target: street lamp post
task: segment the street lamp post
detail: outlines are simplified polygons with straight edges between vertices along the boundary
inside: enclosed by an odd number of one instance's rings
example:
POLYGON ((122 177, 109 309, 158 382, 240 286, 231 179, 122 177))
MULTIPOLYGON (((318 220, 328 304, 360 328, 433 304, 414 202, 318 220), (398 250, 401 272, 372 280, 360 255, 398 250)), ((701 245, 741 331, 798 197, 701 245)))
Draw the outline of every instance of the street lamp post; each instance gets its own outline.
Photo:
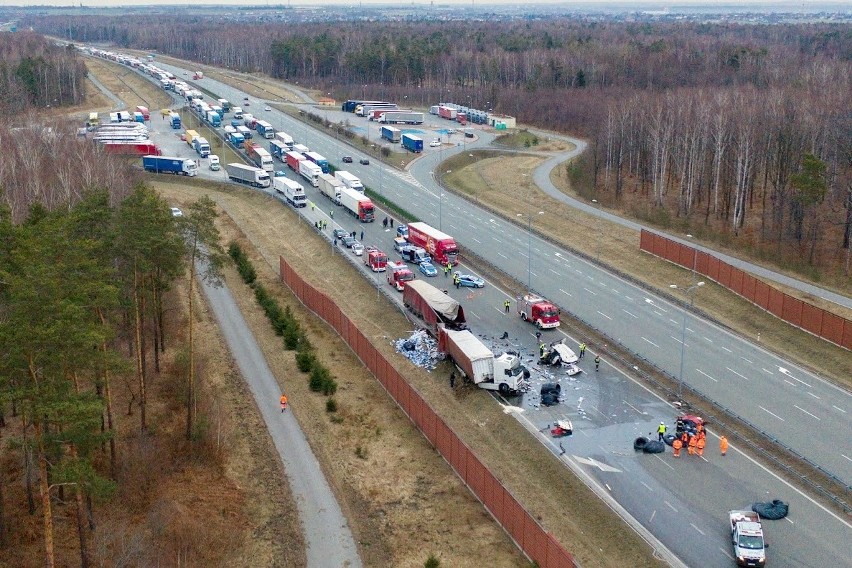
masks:
MULTIPOLYGON (((597 260, 599 263, 600 259, 602 242, 602 228, 601 224, 602 220, 600 218, 596 218, 596 223, 598 231, 597 248, 597 260)), ((596 205, 600 210, 600 204, 597 199, 591 199, 592 203, 596 205)))
MULTIPOLYGON (((682 329, 681 348, 680 367, 678 379, 678 399, 682 400, 683 370, 684 372, 685 347, 686 317, 687 313, 685 309, 683 310, 682 329)), ((694 295, 698 288, 704 285, 704 281, 700 281, 683 290, 686 295, 690 297, 691 306, 694 300, 694 295)), ((672 284, 670 288, 675 289, 679 289, 678 285, 672 284)))
MULTIPOLYGON (((531 294, 531 237, 532 233, 531 228, 531 220, 532 218, 530 213, 527 214, 528 220, 528 294, 531 294)), ((524 215, 519 213, 515 216, 522 218, 524 215)), ((540 211, 536 214, 543 215, 544 211, 540 211)))

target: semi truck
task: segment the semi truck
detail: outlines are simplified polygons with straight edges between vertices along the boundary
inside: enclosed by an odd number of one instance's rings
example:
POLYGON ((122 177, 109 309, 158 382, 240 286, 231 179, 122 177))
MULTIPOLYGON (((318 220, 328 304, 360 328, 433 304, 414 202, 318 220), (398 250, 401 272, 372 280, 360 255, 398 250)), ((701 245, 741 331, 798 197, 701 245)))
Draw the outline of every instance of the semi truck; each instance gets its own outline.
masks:
POLYGON ((141 106, 136 106, 135 112, 141 113, 143 117, 143 121, 149 121, 150 119, 150 112, 148 108, 140 105, 141 106))
POLYGON ((274 163, 269 152, 263 148, 258 144, 251 142, 245 142, 244 146, 247 156, 257 167, 269 172, 274 172, 274 163))
POLYGON ((103 150, 109 154, 135 156, 139 157, 144 156, 160 156, 162 153, 159 147, 152 142, 107 142, 102 145, 103 150))
POLYGON ((280 140, 274 139, 270 142, 270 152, 274 158, 276 158, 282 162, 286 162, 285 157, 288 150, 286 146, 280 140))
POLYGON ((749 567, 765 567, 766 559, 765 549, 769 546, 765 543, 759 514, 749 510, 731 510, 729 514, 733 554, 738 566, 749 567))
POLYGON ((456 109, 445 106, 439 106, 438 111, 438 116, 445 119, 450 120, 455 120, 457 113, 456 109))
POLYGON ((318 179, 318 187, 321 193, 331 200, 334 203, 339 205, 340 201, 341 191, 345 186, 341 183, 335 177, 328 174, 321 174, 318 179))
POLYGON ((277 131, 275 134, 275 139, 278 140, 286 146, 288 150, 292 150, 295 143, 294 139, 290 135, 285 132, 281 131, 277 131))
POLYGON ((237 132, 230 132, 226 134, 227 141, 237 148, 243 148, 245 141, 245 139, 241 133, 237 132))
POLYGON ((299 163, 305 160, 304 156, 300 153, 294 151, 290 151, 285 154, 285 162, 290 169, 297 173, 299 172, 299 163))
POLYGON ((321 168, 323 174, 329 174, 329 165, 327 159, 323 156, 316 152, 308 152, 304 155, 306 159, 314 163, 321 168))
POLYGON ((294 144, 293 147, 293 151, 295 151, 300 153, 304 155, 305 154, 310 151, 308 147, 302 144, 294 144))
POLYGON ((158 173, 169 173, 193 177, 197 175, 198 169, 195 160, 177 157, 155 156, 142 156, 143 170, 158 173))
POLYGON ((194 130, 186 130, 185 136, 185 140, 190 147, 193 147, 193 140, 198 137, 199 137, 199 134, 194 130))
POLYGON ((232 108, 233 112, 233 115, 234 119, 243 119, 243 109, 240 107, 234 107, 232 108))
POLYGON ((219 105, 223 110, 225 112, 229 112, 231 107, 229 101, 223 98, 221 98, 217 100, 217 101, 219 105))
POLYGON ((335 178, 339 180, 344 186, 362 193, 364 192, 364 187, 359 178, 358 178, 349 172, 344 170, 337 170, 334 174, 335 178))
POLYGON ((263 138, 270 139, 274 137, 275 132, 273 126, 268 122, 264 120, 258 120, 256 124, 256 128, 258 132, 263 138))
POLYGON ((227 173, 230 180, 256 187, 266 188, 270 186, 270 177, 268 173, 261 169, 238 163, 228 163, 225 167, 227 173))
POLYGON ((406 264, 402 262, 388 261, 386 265, 387 277, 388 284, 392 286, 398 291, 403 292, 407 283, 415 280, 415 274, 408 268, 406 264))
POLYGON ((206 120, 211 126, 216 127, 221 126, 221 116, 214 110, 208 110, 206 113, 206 120))
POLYGON ((169 119, 172 129, 180 129, 182 126, 181 116, 175 112, 171 112, 169 115, 169 119))
POLYGON ((374 207, 370 199, 363 194, 351 188, 343 187, 340 194, 340 199, 341 205, 360 221, 365 223, 374 221, 374 207))
POLYGON ((305 207, 307 202, 305 190, 303 186, 297 182, 288 179, 283 177, 273 177, 273 186, 276 192, 280 195, 292 206, 296 208, 305 207))
POLYGON ((318 177, 323 173, 320 167, 314 163, 306 159, 299 161, 298 169, 298 173, 307 180, 314 187, 318 187, 318 177))
POLYGON ((389 142, 396 143, 400 142, 401 138, 401 132, 399 129, 392 126, 381 126, 381 138, 388 140, 389 142))
POLYGON ((448 264, 454 266, 458 264, 458 247, 452 237, 422 222, 408 223, 408 235, 407 239, 409 243, 415 246, 424 248, 439 265, 444 266, 448 264))
POLYGON ((193 147, 198 154, 203 158, 206 158, 210 153, 210 146, 208 141, 203 137, 198 136, 193 139, 193 147))
POLYGON ((248 140, 253 139, 253 134, 251 130, 247 127, 243 125, 240 125, 236 127, 238 132, 243 136, 245 140, 248 140))
POLYGON ((438 350, 451 358, 460 374, 481 388, 488 390, 495 390, 504 396, 516 395, 524 389, 530 372, 522 365, 519 356, 513 353, 504 353, 497 356, 469 330, 454 330, 440 327, 438 331, 438 350))
POLYGON ((467 324, 463 308, 460 303, 434 286, 423 280, 412 280, 405 287, 403 291, 403 304, 413 315, 417 317, 430 335, 437 338, 439 334, 439 328, 443 327, 455 330, 467 329, 467 324))
POLYGON ((517 298, 516 304, 518 313, 522 320, 530 322, 540 329, 552 329, 560 326, 560 311, 558 307, 543 298, 530 294, 517 298))
POLYGON ((378 119, 378 122, 385 124, 401 124, 418 125, 424 123, 424 116, 422 112, 400 111, 386 111, 381 114, 378 119))
POLYGON ((401 136, 401 142, 403 147, 410 151, 414 153, 419 153, 423 151, 423 142, 422 138, 406 133, 401 136))

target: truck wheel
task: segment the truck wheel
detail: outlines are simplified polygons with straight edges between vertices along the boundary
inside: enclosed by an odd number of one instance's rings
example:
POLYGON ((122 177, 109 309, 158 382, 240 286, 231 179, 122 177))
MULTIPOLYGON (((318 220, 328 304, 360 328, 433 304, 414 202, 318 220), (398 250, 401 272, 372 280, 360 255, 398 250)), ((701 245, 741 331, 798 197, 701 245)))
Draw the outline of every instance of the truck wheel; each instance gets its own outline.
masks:
POLYGON ((509 388, 507 384, 505 383, 501 383, 498 388, 498 392, 502 395, 504 396, 508 396, 509 392, 509 388))

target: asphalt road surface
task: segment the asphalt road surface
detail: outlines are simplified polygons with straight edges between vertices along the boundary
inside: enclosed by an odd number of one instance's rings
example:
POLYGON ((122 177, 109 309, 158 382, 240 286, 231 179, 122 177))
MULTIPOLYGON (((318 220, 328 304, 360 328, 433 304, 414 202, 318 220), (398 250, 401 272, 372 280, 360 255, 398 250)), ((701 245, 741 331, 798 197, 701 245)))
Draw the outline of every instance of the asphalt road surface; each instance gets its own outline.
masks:
MULTIPOLYGON (((337 567, 360 567, 362 564, 347 521, 298 423, 290 411, 280 412, 279 400, 281 391, 265 360, 262 353, 227 287, 216 288, 201 282, 231 353, 242 375, 249 386, 284 466, 292 492, 296 502, 307 548, 307 566, 316 568, 337 567)), ((290 400, 290 404, 299 405, 298 400, 290 400)))
MULTIPOLYGON (((682 346, 684 353, 684 382, 727 404, 768 431, 785 435, 782 440, 833 465, 849 479, 848 394, 758 348, 659 299, 496 218, 451 194, 443 194, 433 182, 375 165, 350 169, 366 183, 424 219, 454 235, 458 241, 524 283, 530 277, 534 288, 677 377, 682 346)), ((561 444, 566 451, 562 458, 583 469, 665 545, 689 565, 730 565, 726 528, 726 510, 778 497, 791 502, 791 516, 766 528, 774 545, 769 557, 775 566, 844 565, 848 558, 841 544, 849 541, 851 527, 734 450, 720 463, 712 440, 705 457, 674 462, 670 454, 655 456, 632 453, 632 438, 650 432, 661 418, 671 423, 672 409, 604 364, 600 373, 587 369, 578 381, 565 380, 565 400, 557 407, 541 410, 531 392, 516 403, 526 411, 518 416, 537 431, 562 415, 576 421, 577 434, 561 444)), ((507 318, 500 308, 505 295, 489 285, 483 292, 464 291, 462 298, 474 329, 507 330, 518 345, 534 346, 531 328, 514 318, 507 318)), ((281 115, 272 123, 326 156, 358 155, 358 151, 281 115)), ((380 224, 362 225, 339 214, 334 221, 348 230, 365 230, 365 244, 376 244, 389 251, 392 233, 383 231, 380 224)), ((321 206, 314 212, 309 207, 300 211, 311 221, 325 216, 331 204, 308 186, 308 198, 321 206)), ((389 290, 383 275, 368 274, 380 290, 389 290)), ((426 159, 439 160, 444 149, 426 159)), ((215 84, 207 87, 224 94, 215 84)), ((337 225, 329 223, 327 234, 337 225)))

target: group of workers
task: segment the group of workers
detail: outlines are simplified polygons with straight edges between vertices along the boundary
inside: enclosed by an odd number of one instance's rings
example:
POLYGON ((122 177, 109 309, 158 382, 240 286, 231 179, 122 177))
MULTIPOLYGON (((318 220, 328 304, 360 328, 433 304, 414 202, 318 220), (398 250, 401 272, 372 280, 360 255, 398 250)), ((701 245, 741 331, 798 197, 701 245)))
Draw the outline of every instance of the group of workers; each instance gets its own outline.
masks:
MULTIPOLYGON (((673 457, 678 458, 683 448, 686 448, 688 455, 696 455, 702 458, 706 444, 706 431, 703 424, 698 423, 693 431, 679 426, 676 431, 676 436, 672 443, 673 453, 673 457)), ((721 436, 719 444, 721 456, 725 456, 728 448, 728 442, 726 436, 721 436)), ((662 441, 666 432, 666 425, 661 421, 658 431, 658 438, 662 441)))

